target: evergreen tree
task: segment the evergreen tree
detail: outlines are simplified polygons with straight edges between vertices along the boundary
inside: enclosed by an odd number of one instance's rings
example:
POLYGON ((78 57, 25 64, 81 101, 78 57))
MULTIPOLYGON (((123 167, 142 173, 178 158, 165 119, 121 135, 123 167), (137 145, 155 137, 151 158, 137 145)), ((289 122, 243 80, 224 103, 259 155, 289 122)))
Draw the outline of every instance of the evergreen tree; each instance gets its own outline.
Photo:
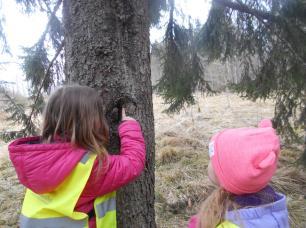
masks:
MULTIPOLYGON (((11 113, 11 117, 9 119, 20 124, 23 128, 19 131, 8 131, 0 133, 0 137, 5 139, 6 141, 10 140, 16 136, 24 136, 37 134, 39 128, 35 123, 35 119, 42 111, 44 103, 43 93, 48 93, 52 87, 64 80, 63 71, 63 62, 64 64, 63 54, 64 40, 62 24, 60 20, 56 15, 60 7, 62 2, 61 0, 55 1, 41 0, 37 1, 33 0, 17 0, 16 2, 21 5, 22 9, 25 13, 32 13, 38 10, 45 12, 48 15, 49 19, 45 30, 38 41, 31 47, 24 48, 24 56, 22 56, 22 68, 25 74, 26 80, 30 83, 29 92, 29 105, 25 107, 19 104, 19 108, 15 110, 13 103, 14 99, 9 92, 5 92, 5 86, 2 84, 2 94, 10 101, 6 110, 11 113), (55 52, 54 56, 50 59, 51 52, 55 52), (17 116, 16 112, 20 112, 17 116)), ((5 37, 4 31, 3 36, 5 37)))
POLYGON ((215 60, 226 61, 237 58, 241 64, 242 70, 240 83, 231 87, 242 96, 252 100, 263 99, 272 99, 276 101, 274 123, 280 133, 288 140, 302 140, 298 136, 300 132, 305 131, 305 151, 303 158, 306 165, 306 0, 213 0, 208 19, 200 31, 190 28, 191 32, 176 23, 173 17, 174 0, 170 4, 170 13, 169 22, 163 44, 164 50, 162 54, 163 72, 162 77, 156 86, 157 90, 170 105, 168 111, 178 111, 186 104, 192 104, 194 100, 192 94, 196 90, 200 89, 207 92, 211 91, 209 85, 202 77, 203 66, 197 61, 200 53, 207 60, 207 64, 215 60))
POLYGON ((148 0, 110 0, 106 1, 86 0, 65 0, 63 6, 63 16, 65 32, 65 71, 67 80, 92 87, 99 91, 106 110, 105 114, 110 128, 110 144, 107 150, 111 153, 119 153, 119 142, 117 130, 122 106, 126 107, 127 113, 137 119, 141 124, 146 144, 146 157, 145 170, 138 179, 123 188, 118 190, 116 195, 118 227, 155 227, 154 196, 154 182, 155 146, 152 93, 150 74, 150 58, 149 21, 148 0))
MULTIPOLYGON (((26 79, 30 84, 28 93, 30 94, 30 107, 23 107, 27 109, 30 108, 30 113, 24 111, 25 115, 14 115, 11 109, 12 118, 10 120, 16 121, 23 127, 18 133, 18 136, 25 136, 28 134, 37 134, 38 126, 34 127, 30 124, 41 112, 44 105, 43 94, 49 94, 52 88, 65 82, 64 67, 64 51, 65 47, 64 36, 64 30, 62 21, 59 10, 64 0, 15 0, 20 5, 23 12, 27 14, 35 13, 38 10, 47 14, 49 18, 45 30, 38 41, 31 47, 24 47, 24 54, 22 57, 22 68, 26 77, 26 79), (19 118, 23 116, 23 120, 19 118), (25 117, 27 121, 24 120, 25 117)), ((152 26, 158 24, 162 11, 167 9, 167 0, 148 0, 149 10, 149 20, 152 26)), ((2 52, 9 53, 9 49, 4 31, 5 20, 1 7, 1 0, 0 1, 0 48, 2 48, 2 52)), ((7 141, 12 139, 17 134, 14 130, 11 135, 13 136, 8 138, 9 132, 5 132, 4 136, 0 131, 0 137, 7 141)), ((5 64, 5 62, 0 61, 0 64, 5 64)), ((10 94, 6 92, 6 96, 10 96, 10 94)), ((10 97, 13 102, 14 98, 10 97)))
MULTIPOLYGON (((190 22, 188 27, 179 24, 176 19, 174 0, 148 0, 151 25, 157 25, 162 10, 167 10, 169 14, 169 21, 166 27, 165 39, 159 52, 161 57, 163 72, 162 77, 156 86, 156 91, 162 95, 169 107, 167 111, 178 111, 184 106, 195 102, 193 94, 197 89, 203 92, 212 92, 209 83, 203 79, 203 66, 200 59, 205 58, 210 62, 216 60, 226 61, 233 58, 240 60, 242 68, 242 81, 232 87, 242 96, 253 100, 260 99, 274 99, 276 103, 274 122, 279 132, 288 139, 298 139, 297 132, 306 132, 306 15, 306 0, 213 0, 208 19, 201 29, 190 22)), ((30 13, 36 10, 41 10, 49 16, 49 21, 44 32, 38 42, 33 47, 25 48, 23 68, 27 78, 30 82, 31 105, 29 113, 25 111, 25 107, 13 104, 14 98, 7 93, 8 104, 11 108, 7 110, 11 112, 14 120, 18 121, 24 126, 22 130, 13 134, 24 135, 33 134, 37 128, 33 120, 41 111, 43 104, 43 94, 49 92, 52 87, 63 82, 65 78, 63 73, 65 40, 62 22, 57 13, 63 1, 47 0, 16 0, 23 8, 26 13, 30 13), (46 48, 48 43, 52 43, 53 52, 46 48), (52 57, 50 53, 56 53, 52 57), (19 114, 13 113, 19 110, 19 114)), ((9 51, 3 28, 5 19, 0 15, 0 43, 2 51, 9 51)), ((306 164, 306 147, 305 147, 304 160, 306 164)), ((6 90, 1 90, 3 94, 6 90)))
POLYGON ((120 227, 155 227, 154 202, 154 129, 149 57, 149 30, 150 24, 157 24, 159 20, 160 10, 166 8, 166 2, 162 0, 105 1, 71 0, 16 0, 27 14, 39 10, 45 12, 49 18, 48 23, 44 32, 36 44, 29 48, 24 48, 23 69, 27 79, 30 83, 30 106, 26 107, 18 103, 4 87, 0 92, 7 98, 7 111, 12 114, 12 119, 24 127, 18 132, 3 132, 1 136, 5 139, 36 134, 38 128, 34 123, 37 116, 41 113, 44 101, 44 94, 48 94, 53 87, 66 81, 71 81, 91 86, 100 91, 106 105, 106 116, 108 120, 111 132, 110 152, 118 151, 118 138, 116 134, 116 127, 118 123, 118 118, 117 114, 122 105, 127 105, 127 110, 141 122, 147 146, 147 159, 145 171, 137 180, 118 192, 117 196, 118 204, 118 223, 120 227), (63 14, 64 26, 57 12, 63 4, 63 14), (88 31, 95 36, 88 37, 88 31), (81 52, 75 53, 76 48, 81 52), (75 61, 80 63, 75 65, 75 61), (117 32, 113 32, 114 28, 117 32))
POLYGON ((203 75, 204 71, 201 62, 201 58, 198 53, 195 40, 197 31, 189 21, 189 28, 185 28, 184 26, 178 24, 174 16, 175 6, 175 0, 169 0, 169 21, 167 25, 163 44, 159 51, 159 56, 161 60, 163 69, 161 78, 158 82, 155 88, 158 93, 162 96, 164 100, 169 106, 166 112, 176 112, 181 110, 186 103, 188 105, 196 103, 193 94, 197 90, 204 92, 212 92, 208 82, 204 80, 203 75))
MULTIPOLYGON (((216 60, 228 60, 232 58, 240 59, 242 68, 241 83, 232 87, 244 97, 255 100, 271 98, 276 101, 274 122, 279 132, 288 139, 298 139, 296 132, 301 131, 306 128, 305 94, 306 82, 305 70, 306 10, 306 0, 213 0, 208 19, 201 30, 192 26, 191 22, 188 28, 178 24, 175 18, 175 0, 149 0, 149 14, 152 25, 158 25, 161 10, 169 10, 169 19, 162 47, 159 51, 163 70, 162 76, 155 89, 169 105, 168 112, 178 111, 185 105, 194 103, 193 93, 197 90, 210 93, 211 89, 208 82, 203 79, 203 66, 200 60, 202 56, 210 62, 216 60)), ((27 78, 31 83, 31 98, 34 102, 31 118, 36 116, 41 110, 43 100, 41 95, 41 91, 48 92, 51 87, 63 81, 63 52, 64 40, 62 24, 56 13, 62 1, 34 0, 16 0, 22 5, 25 12, 29 13, 38 9, 45 12, 49 15, 49 22, 40 40, 33 47, 25 49, 24 64, 24 69, 27 78), (57 55, 51 61, 48 57, 48 52, 45 46, 48 41, 51 41, 57 55)), ((8 50, 7 44, 3 30, 3 17, 0 16, 0 39, 2 43, 3 50, 8 50)))
MULTIPOLYGON (((154 142, 152 102, 149 80, 148 16, 152 25, 158 25, 161 10, 169 10, 169 21, 166 28, 165 38, 160 51, 163 70, 162 77, 155 88, 169 105, 168 112, 178 111, 184 106, 195 102, 193 94, 196 90, 211 92, 209 84, 203 77, 203 66, 200 61, 203 57, 209 61, 239 58, 243 68, 241 82, 233 88, 244 97, 255 100, 271 98, 276 101, 274 122, 279 131, 288 138, 296 138, 298 130, 306 130, 306 0, 213 0, 208 19, 202 29, 189 23, 188 27, 179 24, 176 19, 174 0, 121 1, 117 0, 102 1, 68 0, 16 0, 27 14, 39 10, 45 12, 49 18, 45 31, 35 45, 24 49, 23 68, 27 79, 30 83, 30 107, 20 105, 2 84, 0 91, 7 100, 6 111, 11 113, 11 119, 24 126, 19 132, 3 132, 1 136, 7 140, 13 137, 36 134, 38 128, 34 120, 41 112, 44 100, 43 95, 49 93, 52 88, 68 79, 92 86, 101 91, 105 91, 106 87, 111 87, 110 92, 100 95, 110 103, 107 107, 111 130, 115 136, 114 109, 114 105, 120 108, 124 102, 137 103, 138 107, 147 112, 133 111, 142 123, 148 144, 146 171, 138 181, 124 189, 119 195, 119 219, 120 226, 142 227, 144 223, 149 227, 155 227, 154 218, 154 142), (79 31, 64 26, 58 12, 63 2, 66 13, 63 18, 68 21, 79 13, 91 12, 97 17, 92 20, 88 17, 88 23, 97 26, 93 29, 99 36, 100 41, 118 40, 123 51, 118 51, 115 46, 108 47, 103 43, 88 40, 83 44, 77 42, 81 38, 83 30, 79 31), (103 3, 107 3, 108 21, 98 17, 99 7, 103 3), (144 32, 140 36, 146 38, 142 44, 146 47, 140 50, 140 44, 136 45, 140 31, 144 32), (118 34, 103 31, 103 26, 108 29, 113 22, 118 34), (86 58, 73 53, 73 43, 77 41, 76 46, 86 58), (101 79, 102 72, 110 73, 114 80, 101 79), (136 9, 145 13, 141 17, 137 16, 137 20, 143 20, 144 25, 135 19, 138 12, 136 9), (132 202, 137 202, 140 196, 142 205, 135 206, 132 202), (73 63, 83 61, 85 69, 73 63), (138 83, 145 79, 145 87, 140 88, 138 83), (64 56, 66 56, 66 78, 64 74, 64 56), (87 76, 90 66, 93 74, 87 76), (141 97, 146 97, 145 102, 141 102, 141 97), (124 217, 129 224, 123 224, 124 217), (81 12, 77 3, 82 4, 81 12), (72 30, 76 35, 67 33, 72 30), (86 63, 88 58, 93 64, 86 63), (126 75, 123 80, 119 75, 126 75), (135 84, 128 84, 130 79, 135 84), (51 42, 52 48, 47 47, 51 42), (123 199, 130 199, 126 203, 123 199), (138 50, 140 54, 134 52, 138 50)), ((3 52, 9 51, 3 28, 4 18, 0 15, 0 44, 3 52)), ((116 137, 112 137, 113 149, 117 147, 116 137)), ((304 158, 306 163, 306 148, 304 158)), ((79 23, 76 17, 75 22, 79 23)))
MULTIPOLYGON (((288 139, 297 139, 297 132, 306 131, 306 12, 306 0, 284 0, 280 1, 272 0, 238 0, 234 1, 228 0, 213 0, 208 19, 201 31, 199 37, 198 45, 202 48, 202 53, 208 56, 211 61, 218 59, 225 60, 232 58, 239 58, 242 66, 242 80, 238 85, 234 85, 234 89, 244 97, 254 100, 271 98, 276 101, 275 110, 274 123, 280 133, 288 139)), ((306 163, 306 150, 305 148, 304 158, 306 163)))

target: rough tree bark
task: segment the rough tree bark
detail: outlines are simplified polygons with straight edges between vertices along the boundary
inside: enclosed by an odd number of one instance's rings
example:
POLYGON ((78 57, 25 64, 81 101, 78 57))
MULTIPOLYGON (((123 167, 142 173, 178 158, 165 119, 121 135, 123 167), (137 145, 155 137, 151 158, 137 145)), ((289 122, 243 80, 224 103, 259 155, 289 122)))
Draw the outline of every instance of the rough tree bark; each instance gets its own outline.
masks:
POLYGON ((133 116, 140 121, 145 137, 147 148, 147 159, 145 171, 137 180, 117 192, 117 214, 118 227, 155 227, 154 204, 154 123, 153 114, 149 48, 149 33, 148 0, 65 0, 63 6, 63 17, 65 29, 65 72, 68 80, 93 87, 99 91, 106 106, 106 114, 111 130, 111 144, 109 150, 118 152, 118 140, 116 134, 118 107, 129 101, 128 112, 133 112, 133 116))

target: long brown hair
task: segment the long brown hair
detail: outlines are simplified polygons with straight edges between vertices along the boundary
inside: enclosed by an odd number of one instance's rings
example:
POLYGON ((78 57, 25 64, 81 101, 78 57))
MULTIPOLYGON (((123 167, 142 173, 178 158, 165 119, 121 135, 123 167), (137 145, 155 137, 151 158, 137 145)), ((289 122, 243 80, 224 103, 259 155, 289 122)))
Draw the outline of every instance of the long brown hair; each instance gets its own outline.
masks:
POLYGON ((104 115, 104 106, 101 98, 95 90, 86 86, 73 85, 69 86, 65 86, 58 89, 50 96, 44 111, 43 117, 42 138, 45 143, 50 143, 57 137, 69 141, 72 145, 83 148, 97 154, 102 158, 107 154, 106 148, 105 148, 108 143, 109 136, 108 129, 104 115))
POLYGON ((212 192, 212 193, 203 203, 199 212, 198 217, 199 218, 197 228, 214 228, 216 227, 225 220, 225 217, 226 213, 229 209, 232 210, 236 210, 238 209, 238 205, 234 202, 233 195, 220 187, 216 189, 212 192))

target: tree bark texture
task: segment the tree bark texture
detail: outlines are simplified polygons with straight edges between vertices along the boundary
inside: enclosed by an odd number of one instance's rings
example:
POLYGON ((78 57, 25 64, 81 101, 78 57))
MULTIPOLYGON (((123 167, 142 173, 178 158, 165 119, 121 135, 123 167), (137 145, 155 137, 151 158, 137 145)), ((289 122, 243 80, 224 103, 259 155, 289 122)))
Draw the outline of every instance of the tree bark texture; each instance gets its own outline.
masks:
POLYGON ((127 113, 132 115, 141 123, 145 138, 147 149, 145 170, 139 178, 117 192, 117 215, 118 227, 155 227, 154 200, 154 125, 153 113, 151 77, 150 72, 148 0, 65 0, 63 6, 63 18, 65 29, 65 73, 68 81, 75 82, 95 88, 99 91, 106 107, 105 113, 110 127, 111 139, 109 149, 111 153, 119 152, 119 143, 117 133, 118 120, 121 106, 127 106, 127 113))

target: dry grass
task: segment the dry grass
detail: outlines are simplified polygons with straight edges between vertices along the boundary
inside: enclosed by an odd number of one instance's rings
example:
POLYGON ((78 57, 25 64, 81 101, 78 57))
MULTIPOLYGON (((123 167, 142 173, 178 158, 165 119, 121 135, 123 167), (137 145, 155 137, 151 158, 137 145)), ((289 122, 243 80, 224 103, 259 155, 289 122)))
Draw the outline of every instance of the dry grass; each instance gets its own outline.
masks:
MULTIPOLYGON (((211 136, 218 131, 225 128, 239 127, 256 126, 262 118, 269 118, 273 116, 273 104, 271 101, 255 103, 247 100, 244 100, 232 94, 225 93, 217 96, 205 98, 199 98, 199 104, 188 108, 179 114, 175 114, 170 117, 160 111, 166 108, 159 97, 155 97, 154 104, 154 108, 156 128, 156 205, 157 223, 159 227, 186 227, 189 217, 197 212, 201 202, 207 197, 214 188, 209 181, 206 174, 206 168, 209 160, 208 156, 207 145, 211 136)), ((290 216, 290 220, 292 227, 306 227, 306 202, 305 198, 306 190, 306 173, 302 169, 297 167, 295 163, 297 159, 301 154, 300 148, 293 147, 289 148, 282 148, 282 155, 280 159, 280 167, 276 175, 273 179, 272 184, 277 190, 286 194, 288 199, 288 205, 290 216)))
MULTIPOLYGON (((8 144, 0 140, 0 228, 11 228, 18 227, 17 225, 19 217, 21 207, 21 203, 23 199, 24 195, 24 188, 20 185, 15 171, 8 157, 8 153, 7 146, 8 144)), ((18 126, 10 124, 7 120, 7 116, 4 112, 0 112, 0 131, 5 130, 14 130, 18 129, 18 126)))

